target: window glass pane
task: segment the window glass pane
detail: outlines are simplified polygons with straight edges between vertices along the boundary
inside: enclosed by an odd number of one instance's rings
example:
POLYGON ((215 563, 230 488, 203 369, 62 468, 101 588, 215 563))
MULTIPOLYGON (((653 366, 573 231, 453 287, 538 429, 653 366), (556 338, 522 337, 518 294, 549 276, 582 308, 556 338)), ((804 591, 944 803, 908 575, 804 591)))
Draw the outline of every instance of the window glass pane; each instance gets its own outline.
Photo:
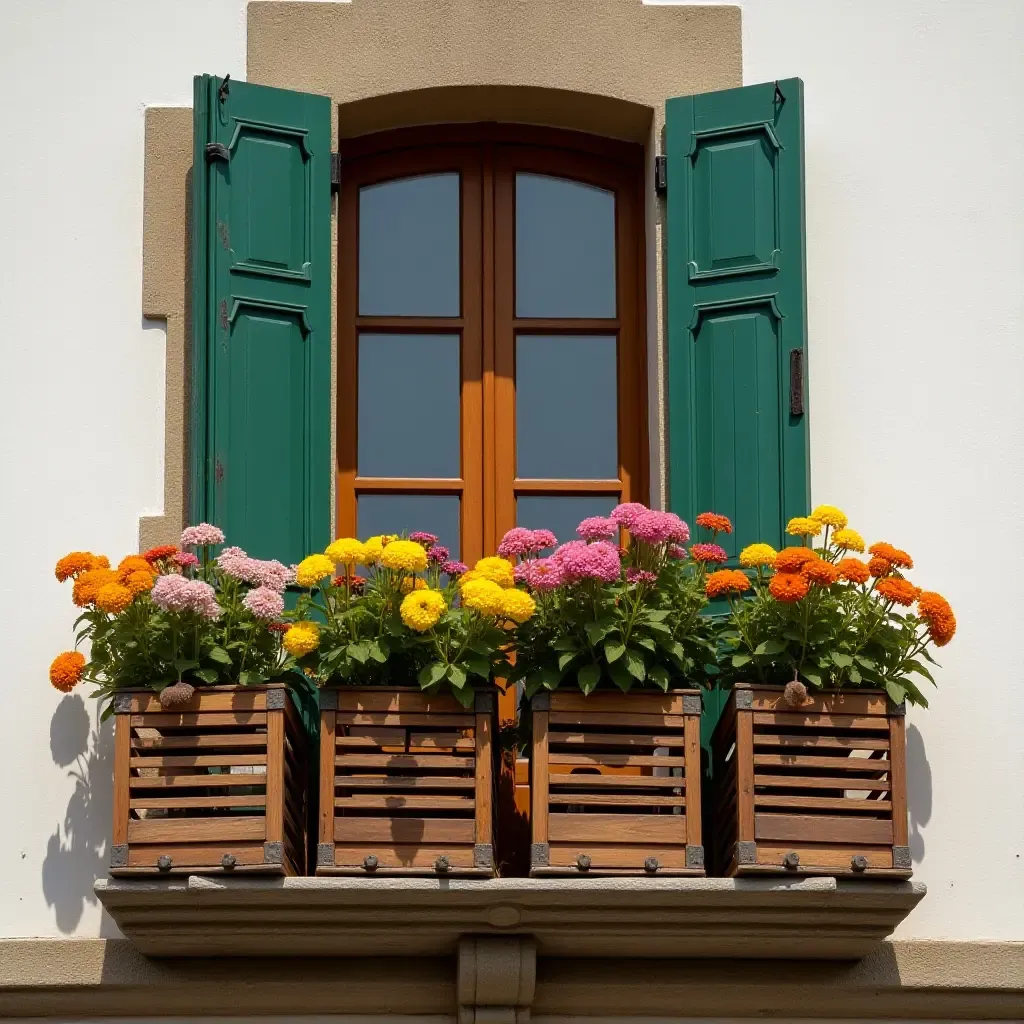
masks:
POLYGON ((359 313, 363 315, 459 316, 460 310, 460 194, 458 173, 447 173, 411 177, 363 187, 359 191, 359 313))
POLYGON ((619 502, 618 495, 580 496, 529 495, 517 497, 517 525, 530 529, 550 529, 561 542, 579 539, 575 529, 583 519, 594 516, 606 516, 619 502))
POLYGON ((615 276, 615 198, 612 192, 565 179, 533 174, 516 174, 516 316, 521 317, 614 317, 616 313, 615 276))
POLYGON ((528 479, 617 479, 618 473, 616 336, 580 336, 519 335, 516 340, 516 409, 517 477, 528 479))
POLYGON ((458 478, 460 474, 460 380, 459 337, 455 335, 401 334, 363 334, 359 336, 358 371, 358 475, 366 477, 458 478))
POLYGON ((456 495, 388 494, 361 494, 357 500, 357 523, 358 537, 363 540, 379 534, 407 534, 417 531, 428 532, 439 536, 439 543, 449 548, 451 558, 458 559, 460 547, 460 498, 456 495))

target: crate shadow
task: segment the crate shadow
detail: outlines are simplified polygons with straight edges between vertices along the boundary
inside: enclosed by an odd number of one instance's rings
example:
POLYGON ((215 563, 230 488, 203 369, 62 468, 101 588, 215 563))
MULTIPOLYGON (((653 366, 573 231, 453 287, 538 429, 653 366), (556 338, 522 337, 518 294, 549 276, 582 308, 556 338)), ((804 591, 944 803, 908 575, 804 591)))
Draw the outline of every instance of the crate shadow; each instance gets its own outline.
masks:
POLYGON ((921 863, 925 855, 925 842, 922 829, 927 826, 932 815, 933 799, 932 773, 927 757, 923 735, 916 725, 909 724, 906 731, 906 747, 908 802, 910 833, 909 838, 912 860, 915 864, 921 863))

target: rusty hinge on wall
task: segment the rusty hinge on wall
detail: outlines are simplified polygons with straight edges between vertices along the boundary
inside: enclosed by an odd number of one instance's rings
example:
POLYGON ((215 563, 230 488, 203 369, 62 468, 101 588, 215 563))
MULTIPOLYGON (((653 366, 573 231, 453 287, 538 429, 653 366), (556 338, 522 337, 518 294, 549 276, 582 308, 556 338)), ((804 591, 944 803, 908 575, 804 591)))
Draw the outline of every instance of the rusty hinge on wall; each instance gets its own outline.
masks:
POLYGON ((668 186, 667 179, 667 156, 663 155, 655 155, 655 190, 657 195, 662 196, 666 195, 668 186))
POLYGON ((795 416, 800 416, 804 414, 804 384, 803 349, 792 349, 790 353, 790 415, 795 416))
POLYGON ((341 160, 340 153, 331 153, 330 158, 331 180, 331 190, 333 194, 339 190, 341 181, 341 160))

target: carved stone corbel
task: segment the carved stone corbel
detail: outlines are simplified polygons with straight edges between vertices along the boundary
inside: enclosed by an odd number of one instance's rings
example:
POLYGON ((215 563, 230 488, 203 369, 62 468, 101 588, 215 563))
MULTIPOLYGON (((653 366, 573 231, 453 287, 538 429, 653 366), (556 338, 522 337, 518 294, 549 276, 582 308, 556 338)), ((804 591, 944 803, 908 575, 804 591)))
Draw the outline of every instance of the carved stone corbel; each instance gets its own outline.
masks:
POLYGON ((459 1008, 459 1024, 527 1024, 535 991, 536 971, 536 943, 531 937, 521 936, 499 937, 465 936, 460 939, 458 950, 457 997, 459 1008))

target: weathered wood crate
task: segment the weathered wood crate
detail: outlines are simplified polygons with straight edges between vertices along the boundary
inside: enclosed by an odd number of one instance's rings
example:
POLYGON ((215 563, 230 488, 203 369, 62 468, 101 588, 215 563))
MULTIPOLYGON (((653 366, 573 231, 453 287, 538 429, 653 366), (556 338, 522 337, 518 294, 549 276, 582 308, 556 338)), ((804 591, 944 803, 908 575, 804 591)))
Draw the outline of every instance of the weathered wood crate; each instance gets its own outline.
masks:
POLYGON ((110 873, 115 876, 257 872, 278 875, 306 874, 307 776, 306 737, 285 683, 260 686, 226 686, 198 688, 188 703, 166 711, 152 690, 125 691, 114 696, 115 724, 113 838, 110 873))
POLYGON ((912 868, 908 843, 904 712, 879 691, 825 691, 813 694, 797 709, 785 702, 781 688, 740 685, 732 691, 712 739, 713 780, 711 860, 717 872, 728 876, 770 873, 814 875, 910 877, 912 868))
POLYGON ((557 691, 535 695, 532 700, 531 787, 531 876, 579 874, 704 875, 704 854, 701 836, 700 692, 688 691, 584 694, 557 691))
POLYGON ((321 691, 321 728, 319 834, 316 874, 493 876, 494 872, 494 789, 496 773, 496 716, 494 691, 478 691, 472 708, 467 709, 449 694, 429 695, 411 688, 334 688, 321 691))

